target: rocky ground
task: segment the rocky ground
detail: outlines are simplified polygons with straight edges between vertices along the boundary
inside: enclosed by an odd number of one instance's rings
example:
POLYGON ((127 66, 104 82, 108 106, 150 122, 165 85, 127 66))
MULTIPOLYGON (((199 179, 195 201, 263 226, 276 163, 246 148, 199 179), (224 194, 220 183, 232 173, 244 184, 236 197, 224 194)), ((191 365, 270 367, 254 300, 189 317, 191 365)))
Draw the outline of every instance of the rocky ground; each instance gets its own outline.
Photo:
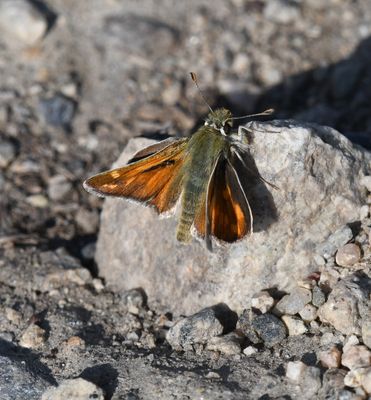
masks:
POLYGON ((289 118, 332 126, 363 148, 371 149, 371 121, 368 102, 371 97, 371 10, 368 0, 295 1, 275 0, 264 1, 232 0, 174 2, 170 1, 70 0, 0 0, 0 308, 0 399, 88 399, 294 399, 298 398, 365 399, 371 393, 370 340, 370 177, 360 182, 365 194, 357 224, 339 226, 326 241, 323 254, 318 256, 319 272, 296 280, 288 294, 273 290, 257 291, 242 310, 231 310, 226 304, 213 305, 183 319, 172 303, 167 309, 139 290, 117 291, 101 279, 94 258, 102 201, 84 192, 80 184, 88 176, 109 167, 132 136, 156 138, 187 135, 197 127, 207 111, 187 73, 195 70, 212 106, 226 105, 237 115, 276 107, 275 118, 289 118))

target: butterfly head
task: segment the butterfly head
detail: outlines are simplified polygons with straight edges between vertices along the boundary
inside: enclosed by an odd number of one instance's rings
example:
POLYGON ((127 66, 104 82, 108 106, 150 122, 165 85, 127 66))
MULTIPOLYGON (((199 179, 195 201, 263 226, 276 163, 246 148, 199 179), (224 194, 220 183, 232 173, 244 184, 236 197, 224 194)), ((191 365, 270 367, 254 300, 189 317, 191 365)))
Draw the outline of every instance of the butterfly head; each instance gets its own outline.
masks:
POLYGON ((224 135, 228 135, 230 132, 233 125, 232 118, 232 113, 228 110, 224 108, 220 108, 213 111, 211 111, 208 115, 205 121, 205 125, 213 128, 217 130, 224 135))

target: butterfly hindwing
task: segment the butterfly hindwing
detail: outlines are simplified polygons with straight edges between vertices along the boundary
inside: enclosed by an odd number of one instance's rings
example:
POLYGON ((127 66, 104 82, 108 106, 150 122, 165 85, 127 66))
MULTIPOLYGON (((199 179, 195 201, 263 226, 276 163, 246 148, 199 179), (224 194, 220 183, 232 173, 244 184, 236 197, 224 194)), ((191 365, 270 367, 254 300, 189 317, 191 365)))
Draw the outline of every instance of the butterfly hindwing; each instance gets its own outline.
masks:
POLYGON ((200 236, 204 237, 208 248, 211 249, 211 235, 222 241, 231 243, 242 238, 247 234, 252 232, 252 215, 249 203, 241 183, 237 170, 225 156, 221 155, 217 161, 210 179, 207 192, 202 207, 196 216, 194 225, 200 236))
POLYGON ((182 166, 185 155, 184 151, 186 147, 188 139, 180 139, 173 141, 165 141, 147 148, 141 151, 133 157, 138 160, 126 166, 101 173, 90 178, 84 182, 84 187, 88 190, 103 196, 109 196, 122 197, 139 201, 152 206, 160 213, 168 211, 174 207, 181 191, 182 172, 182 166))

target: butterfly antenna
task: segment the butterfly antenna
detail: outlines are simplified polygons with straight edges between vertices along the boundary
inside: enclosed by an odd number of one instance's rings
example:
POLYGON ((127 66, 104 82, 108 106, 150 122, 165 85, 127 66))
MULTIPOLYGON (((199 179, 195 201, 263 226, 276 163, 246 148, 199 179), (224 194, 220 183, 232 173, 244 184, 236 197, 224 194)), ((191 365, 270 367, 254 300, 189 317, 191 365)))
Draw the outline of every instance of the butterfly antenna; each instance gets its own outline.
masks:
POLYGON ((190 75, 192 80, 195 84, 197 88, 201 95, 201 96, 205 103, 208 107, 211 112, 213 112, 213 110, 207 101, 204 95, 202 90, 200 88, 198 84, 197 76, 196 73, 192 72, 190 72, 190 75))
POLYGON ((246 116, 233 117, 230 119, 234 120, 248 118, 252 117, 261 116, 271 115, 275 110, 274 111, 273 107, 262 112, 253 114, 245 115, 246 116))

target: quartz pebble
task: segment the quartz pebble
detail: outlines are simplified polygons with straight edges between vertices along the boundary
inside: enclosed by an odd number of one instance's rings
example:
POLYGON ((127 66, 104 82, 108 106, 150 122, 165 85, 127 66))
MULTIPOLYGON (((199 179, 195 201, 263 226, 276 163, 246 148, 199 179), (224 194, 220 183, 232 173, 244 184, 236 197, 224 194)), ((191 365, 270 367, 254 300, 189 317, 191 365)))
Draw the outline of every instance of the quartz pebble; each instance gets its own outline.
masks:
POLYGON ((7 34, 19 40, 27 45, 33 45, 42 39, 46 32, 48 25, 46 20, 42 14, 29 2, 24 0, 2 0, 0 3, 0 28, 7 34))
POLYGON ((319 359, 321 363, 321 365, 325 368, 339 368, 341 359, 341 351, 336 347, 338 346, 332 346, 330 349, 322 351, 319 354, 319 359))
POLYGON ((290 361, 292 362, 288 362, 286 369, 286 377, 296 383, 299 383, 305 370, 308 367, 303 362, 299 361, 290 361))
POLYGON ((337 264, 344 267, 348 267, 352 266, 358 262, 360 262, 359 261, 361 257, 361 252, 360 248, 357 244, 353 243, 349 243, 339 248, 339 249, 336 254, 336 258, 335 259, 337 264))
POLYGON ((274 303, 274 299, 270 296, 268 292, 264 291, 262 291, 254 296, 251 300, 251 304, 252 308, 259 310, 262 314, 266 313, 273 307, 274 303))
POLYGON ((286 315, 285 315, 281 317, 287 328, 290 337, 291 336, 296 336, 301 335, 307 332, 307 329, 304 323, 301 319, 292 316, 286 315))
POLYGON ((27 348, 36 348, 43 344, 45 342, 46 338, 46 333, 44 329, 35 324, 31 324, 23 333, 21 337, 19 342, 20 346, 27 348))
POLYGON ((281 342, 286 336, 286 329, 284 323, 280 319, 275 316, 271 314, 263 314, 256 317, 252 320, 251 325, 252 329, 254 329, 258 336, 264 341, 267 346, 272 346, 276 344, 281 342))
POLYGON ((254 346, 247 346, 243 351, 243 352, 246 356, 250 356, 258 352, 258 348, 257 350, 254 346))
POLYGON ((345 349, 343 353, 341 361, 342 365, 347 367, 352 370, 353 369, 363 367, 367 367, 371 366, 371 352, 366 346, 362 345, 354 345, 356 346, 351 346, 345 349))
POLYGON ((38 208, 43 208, 47 207, 49 203, 47 198, 43 195, 39 194, 34 194, 36 195, 31 195, 26 198, 27 202, 32 206, 38 208))
POLYGON ((293 315, 299 313, 304 307, 307 304, 311 301, 312 297, 311 291, 307 289, 299 287, 295 287, 291 293, 283 297, 276 305, 274 310, 281 314, 286 314, 293 315))
POLYGON ((42 396, 41 400, 64 400, 68 399, 79 400, 87 400, 91 399, 98 400, 104 400, 104 394, 102 390, 94 384, 82 378, 76 378, 62 381, 57 388, 53 387, 47 390, 42 396))

